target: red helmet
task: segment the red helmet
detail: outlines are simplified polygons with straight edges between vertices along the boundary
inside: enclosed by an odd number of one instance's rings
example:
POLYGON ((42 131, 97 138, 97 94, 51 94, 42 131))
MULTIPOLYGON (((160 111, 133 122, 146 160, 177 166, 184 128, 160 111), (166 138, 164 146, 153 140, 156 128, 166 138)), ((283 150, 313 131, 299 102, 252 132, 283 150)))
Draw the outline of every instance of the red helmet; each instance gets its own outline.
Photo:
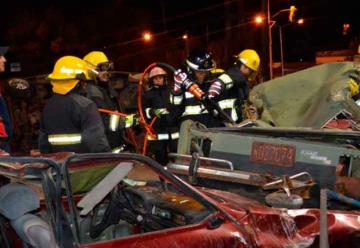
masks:
POLYGON ((154 67, 154 69, 153 67, 149 73, 149 77, 150 79, 156 76, 162 75, 160 76, 166 76, 167 74, 165 70, 160 67, 154 67))

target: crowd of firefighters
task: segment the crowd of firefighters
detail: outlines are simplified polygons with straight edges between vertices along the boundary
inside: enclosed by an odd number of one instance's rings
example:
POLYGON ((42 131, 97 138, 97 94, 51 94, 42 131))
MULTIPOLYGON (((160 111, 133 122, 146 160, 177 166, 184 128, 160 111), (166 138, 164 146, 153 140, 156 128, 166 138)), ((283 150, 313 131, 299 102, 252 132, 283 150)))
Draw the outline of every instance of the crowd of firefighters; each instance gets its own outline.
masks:
MULTIPOLYGON (((238 124, 243 118, 243 105, 249 94, 249 85, 248 81, 254 78, 259 69, 260 59, 256 51, 249 49, 244 50, 237 55, 234 64, 227 70, 218 69, 211 53, 203 49, 194 49, 187 57, 182 68, 172 71, 165 67, 155 65, 148 70, 148 88, 142 92, 142 112, 148 123, 153 119, 152 127, 156 135, 147 135, 149 151, 160 164, 167 164, 167 152, 175 152, 181 123, 188 119, 199 122, 207 127, 223 127, 226 120, 238 124)), ((123 116, 116 114, 120 109, 118 103, 118 93, 111 87, 109 74, 114 68, 113 64, 102 51, 92 51, 82 58, 72 56, 64 56, 57 60, 51 73, 48 77, 51 83, 53 94, 43 109, 40 126, 39 143, 39 150, 43 153, 49 153, 65 151, 80 153, 111 152, 120 152, 126 150, 123 133, 126 128, 138 125, 141 121, 138 114, 130 114, 123 116), (112 114, 98 112, 99 108, 115 112, 112 114)))

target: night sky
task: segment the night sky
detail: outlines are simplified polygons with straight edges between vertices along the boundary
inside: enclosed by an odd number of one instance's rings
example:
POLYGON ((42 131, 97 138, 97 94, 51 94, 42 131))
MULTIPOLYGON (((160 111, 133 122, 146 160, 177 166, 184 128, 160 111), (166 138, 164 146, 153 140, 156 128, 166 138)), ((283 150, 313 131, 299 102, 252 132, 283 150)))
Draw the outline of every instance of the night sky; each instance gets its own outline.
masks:
MULTIPOLYGON (((209 0, 176 1, 172 0, 147 0, 143 1, 125 0, 99 1, 95 3, 88 1, 47 1, 43 0, 33 1, 17 0, 19 1, 2 1, 0 21, 0 45, 8 45, 12 48, 8 56, 9 61, 21 61, 24 74, 36 74, 45 73, 52 69, 54 61, 61 56, 70 54, 81 57, 91 50, 103 50, 115 63, 118 69, 134 71, 140 70, 153 61, 167 60, 174 64, 179 64, 186 55, 186 45, 180 37, 186 32, 190 38, 187 44, 189 49, 200 46, 206 46, 211 50, 221 66, 226 67, 231 61, 231 56, 246 48, 260 49, 262 45, 261 35, 262 29, 251 22, 256 14, 261 12, 261 0, 242 1, 236 0, 219 1, 209 0), (144 30, 150 31, 155 35, 153 40, 147 44, 140 39, 144 30)), ((271 0, 271 14, 295 4, 298 9, 296 16, 306 19, 304 25, 300 26, 294 24, 288 25, 287 14, 280 15, 276 20, 278 25, 287 25, 283 30, 285 61, 314 61, 316 51, 354 48, 359 42, 359 20, 356 1, 304 0, 293 1, 287 0, 271 0), (347 34, 343 34, 343 23, 351 24, 347 34)), ((279 59, 279 43, 277 30, 275 26, 273 30, 274 61, 279 59)))

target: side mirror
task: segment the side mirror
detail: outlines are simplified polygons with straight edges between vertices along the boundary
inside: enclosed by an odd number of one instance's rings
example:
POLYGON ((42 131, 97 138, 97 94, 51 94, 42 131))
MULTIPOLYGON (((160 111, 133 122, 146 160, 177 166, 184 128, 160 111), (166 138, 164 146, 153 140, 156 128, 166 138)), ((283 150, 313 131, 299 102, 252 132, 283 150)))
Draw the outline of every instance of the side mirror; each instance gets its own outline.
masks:
POLYGON ((224 223, 224 219, 218 216, 214 216, 208 220, 208 223, 207 228, 211 230, 215 229, 219 227, 224 223))

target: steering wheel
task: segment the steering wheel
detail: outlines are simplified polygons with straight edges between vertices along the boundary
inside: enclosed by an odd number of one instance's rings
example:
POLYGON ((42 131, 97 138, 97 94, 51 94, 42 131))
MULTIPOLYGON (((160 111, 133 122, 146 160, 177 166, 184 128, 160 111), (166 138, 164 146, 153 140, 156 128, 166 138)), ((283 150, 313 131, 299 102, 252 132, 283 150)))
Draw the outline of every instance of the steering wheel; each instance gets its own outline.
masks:
MULTIPOLYGON (((139 225, 141 228, 145 224, 147 212, 143 213, 135 209, 133 205, 132 201, 125 190, 126 186, 119 189, 119 188, 114 189, 111 195, 110 201, 106 208, 103 216, 101 220, 98 224, 94 225, 94 221, 96 214, 94 216, 91 221, 90 230, 90 237, 94 239, 98 237, 105 229, 112 225, 118 224, 120 220, 126 221, 128 223, 134 225, 139 225)), ((99 212, 101 205, 99 204, 94 210, 95 213, 99 212)), ((141 199, 143 202, 143 206, 145 205, 143 199, 141 199)), ((145 211, 147 211, 145 207, 145 211)))
POLYGON ((143 82, 145 78, 145 75, 153 68, 157 66, 161 67, 165 67, 165 68, 173 73, 175 72, 175 68, 172 66, 166 63, 160 62, 156 62, 151 64, 144 70, 138 85, 137 98, 137 104, 138 110, 140 117, 140 123, 142 123, 146 131, 146 133, 144 137, 144 143, 142 153, 144 156, 146 153, 147 141, 147 137, 148 135, 155 136, 156 134, 152 128, 152 126, 155 122, 157 118, 158 117, 154 117, 150 122, 150 123, 147 122, 144 116, 142 102, 142 96, 143 82))

